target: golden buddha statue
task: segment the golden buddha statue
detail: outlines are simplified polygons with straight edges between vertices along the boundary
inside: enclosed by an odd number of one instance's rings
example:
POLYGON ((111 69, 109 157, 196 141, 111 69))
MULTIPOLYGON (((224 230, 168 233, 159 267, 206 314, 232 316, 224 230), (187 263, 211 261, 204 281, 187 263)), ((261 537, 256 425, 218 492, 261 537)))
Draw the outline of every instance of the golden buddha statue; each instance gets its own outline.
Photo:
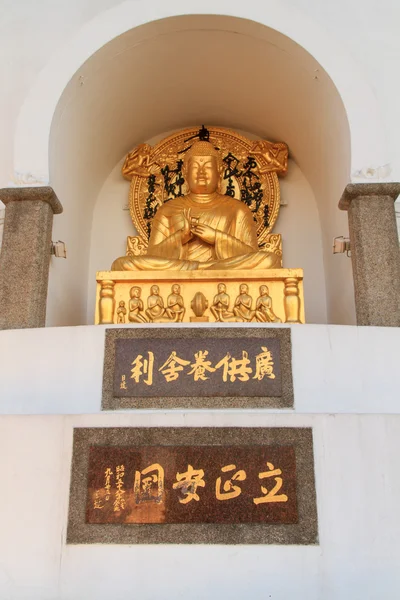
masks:
POLYGON ((252 213, 246 205, 237 199, 221 194, 218 190, 223 169, 222 157, 210 142, 199 141, 194 143, 185 155, 182 171, 189 188, 189 193, 185 196, 172 199, 162 205, 153 219, 151 233, 146 254, 141 256, 126 256, 116 259, 111 267, 112 271, 137 270, 186 270, 263 269, 280 268, 280 257, 275 253, 259 250, 257 241, 256 228, 252 213))

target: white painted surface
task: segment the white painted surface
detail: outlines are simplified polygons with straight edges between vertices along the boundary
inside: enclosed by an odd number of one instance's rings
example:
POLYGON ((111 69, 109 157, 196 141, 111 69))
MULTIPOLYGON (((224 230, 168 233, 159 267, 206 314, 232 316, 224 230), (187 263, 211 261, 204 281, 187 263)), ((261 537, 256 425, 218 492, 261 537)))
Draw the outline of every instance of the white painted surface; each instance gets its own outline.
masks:
MULTIPOLYGON (((400 408, 397 374, 400 339, 400 328, 353 327, 317 325, 292 325, 293 369, 296 413, 366 413, 399 414, 400 408)), ((0 331, 0 371, 1 391, 0 414, 75 414, 96 413, 100 410, 105 326, 88 326, 23 330, 0 331)), ((241 413, 245 412, 234 410, 227 412, 241 413)))
POLYGON ((156 0, 149 4, 136 2, 125 2, 102 14, 86 24, 73 40, 54 57, 40 75, 25 102, 18 121, 15 148, 15 164, 17 172, 26 172, 31 164, 33 172, 42 174, 48 172, 48 141, 50 137, 50 125, 58 102, 68 82, 92 54, 116 37, 134 28, 157 19, 182 15, 225 15, 248 19, 258 22, 286 35, 310 52, 327 72, 337 87, 346 107, 353 138, 353 153, 352 170, 362 169, 365 164, 379 166, 387 161, 379 120, 379 110, 371 89, 343 47, 335 44, 335 40, 312 19, 296 9, 294 2, 286 3, 250 1, 245 4, 233 3, 226 0, 205 0, 199 5, 191 5, 181 0, 176 0, 166 3, 161 0, 156 0), (365 122, 369 122, 369 145, 365 145, 365 122), (27 147, 33 141, 36 151, 34 157, 27 147))
POLYGON ((8 459, 2 463, 3 492, 0 496, 0 597, 4 600, 72 600, 141 598, 145 600, 187 598, 195 600, 250 597, 279 600, 294 598, 313 600, 397 600, 400 595, 399 557, 400 553, 400 487, 399 416, 243 414, 203 413, 128 414, 45 417, 1 417, 0 422, 0 455, 8 459), (320 544, 315 546, 169 546, 65 545, 73 427, 92 426, 153 426, 309 426, 313 428, 320 544))

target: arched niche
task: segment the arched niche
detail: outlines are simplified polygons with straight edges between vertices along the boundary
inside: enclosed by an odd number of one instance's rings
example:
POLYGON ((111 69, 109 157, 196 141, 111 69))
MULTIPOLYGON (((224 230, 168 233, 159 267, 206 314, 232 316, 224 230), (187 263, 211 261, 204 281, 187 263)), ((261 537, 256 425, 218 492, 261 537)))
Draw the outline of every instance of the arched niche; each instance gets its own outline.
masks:
MULTIPOLYGON (((351 177, 351 135, 345 107, 337 88, 322 66, 301 46, 283 34, 254 21, 226 16, 204 15, 188 15, 154 21, 128 31, 104 45, 85 62, 66 86, 55 111, 51 127, 49 151, 50 181, 64 205, 64 213, 55 220, 53 239, 64 239, 68 248, 68 261, 52 261, 48 307, 49 325, 82 324, 87 323, 88 281, 94 281, 95 273, 90 272, 89 266, 94 208, 102 188, 115 167, 132 147, 163 132, 202 123, 224 126, 245 131, 256 137, 287 141, 291 157, 312 192, 319 220, 319 231, 301 228, 301 221, 297 222, 296 241, 303 254, 319 252, 323 267, 325 314, 320 320, 335 323, 354 323, 353 291, 350 260, 331 255, 332 237, 347 232, 347 216, 336 208, 344 187, 351 177), (320 243, 316 244, 313 236, 318 236, 320 243)), ((316 273, 306 268, 305 277, 308 298, 312 296, 316 273)), ((288 219, 297 197, 294 192, 284 217, 288 219)), ((109 242, 106 222, 101 233, 105 247, 109 242)), ((122 244, 126 232, 121 232, 122 244)))

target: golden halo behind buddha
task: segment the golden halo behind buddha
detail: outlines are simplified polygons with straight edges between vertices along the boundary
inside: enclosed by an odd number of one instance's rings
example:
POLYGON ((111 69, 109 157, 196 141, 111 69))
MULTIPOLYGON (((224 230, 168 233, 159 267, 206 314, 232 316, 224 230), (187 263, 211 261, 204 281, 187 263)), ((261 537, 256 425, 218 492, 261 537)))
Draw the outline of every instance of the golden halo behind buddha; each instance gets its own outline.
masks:
POLYGON ((163 203, 178 196, 187 195, 188 189, 181 169, 191 156, 215 156, 221 166, 221 192, 244 202, 252 210, 257 229, 258 244, 262 246, 275 224, 278 217, 280 205, 280 191, 277 173, 284 175, 287 170, 288 147, 284 142, 273 143, 263 140, 251 140, 240 134, 231 130, 219 127, 208 127, 209 140, 195 140, 199 132, 198 126, 179 131, 163 139, 150 150, 146 144, 146 157, 141 157, 138 147, 128 154, 125 165, 131 155, 134 163, 140 164, 140 170, 130 167, 130 171, 123 167, 122 172, 125 178, 131 179, 129 205, 132 222, 138 233, 139 238, 138 243, 147 246, 152 217, 163 203), (143 165, 147 169, 143 173, 143 165))

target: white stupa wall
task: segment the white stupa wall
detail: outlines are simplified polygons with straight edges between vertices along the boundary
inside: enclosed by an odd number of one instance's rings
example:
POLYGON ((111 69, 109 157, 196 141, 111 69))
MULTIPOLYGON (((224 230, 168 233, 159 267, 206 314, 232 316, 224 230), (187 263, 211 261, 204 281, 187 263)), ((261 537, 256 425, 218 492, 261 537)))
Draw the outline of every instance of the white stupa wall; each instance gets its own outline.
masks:
POLYGON ((357 598, 397 600, 400 593, 398 569, 400 518, 399 513, 400 425, 397 372, 399 329, 389 328, 299 325, 291 327, 295 407, 287 410, 137 410, 100 413, 105 326, 66 327, 0 332, 1 386, 0 450, 4 491, 0 496, 0 597, 9 600, 68 600, 124 598, 128 592, 146 600, 153 600, 160 592, 165 599, 189 596, 196 600, 229 596, 236 599, 249 595, 262 598, 285 598, 293 596, 310 600, 353 600, 357 598), (244 545, 229 546, 175 545, 66 545, 73 428, 78 427, 153 427, 312 427, 315 472, 319 533, 319 544, 310 546, 244 545))
MULTIPOLYGON (((41 330, 0 331, 0 455, 2 459, 3 492, 0 496, 0 599, 71 600, 136 597, 193 598, 306 598, 310 600, 399 599, 400 591, 398 562, 400 531, 399 507, 400 431, 398 379, 399 329, 319 325, 292 326, 295 408, 289 411, 166 411, 100 412, 105 327, 49 327, 41 330), (73 428, 103 426, 284 426, 313 428, 320 544, 313 546, 164 546, 66 545, 66 534, 73 428)), ((218 112, 216 97, 209 98, 207 114, 215 123, 289 141, 295 164, 281 191, 289 196, 276 229, 286 237, 285 260, 291 261, 300 233, 308 240, 300 266, 313 268, 316 288, 305 293, 314 321, 352 323, 353 313, 350 260, 328 254, 332 236, 347 234, 347 215, 336 210, 340 194, 347 181, 400 181, 399 108, 400 79, 396 76, 400 60, 399 5, 390 0, 318 2, 313 0, 259 1, 205 0, 201 5, 177 0, 166 1, 72 0, 18 0, 4 8, 0 26, 0 79, 6 94, 0 94, 0 186, 44 184, 49 178, 64 205, 65 214, 55 217, 53 238, 67 242, 68 260, 51 259, 48 316, 50 326, 91 323, 94 271, 123 252, 130 225, 129 214, 123 210, 128 185, 118 176, 118 164, 134 144, 165 131, 201 121, 193 96, 171 99, 173 88, 157 87, 143 99, 136 92, 135 79, 162 56, 138 34, 135 72, 105 67, 122 63, 123 40, 118 39, 86 64, 86 60, 121 33, 154 20, 193 13, 226 15, 249 20, 237 41, 264 25, 290 38, 284 51, 275 35, 268 41, 253 35, 268 56, 300 60, 289 81, 303 81, 297 92, 273 102, 274 84, 285 78, 267 79, 268 68, 246 99, 235 84, 218 112), (296 51, 290 40, 307 50, 312 61, 296 51), (307 220, 296 211, 307 204, 307 220), (310 130, 317 112, 320 126, 310 130), (298 198, 291 185, 302 187, 298 198), (324 71, 313 69, 313 59, 324 71), (301 231, 292 231, 299 221, 301 231)), ((201 76, 210 76, 215 62, 205 61, 201 76)), ((154 38, 167 25, 154 24, 154 38)))

